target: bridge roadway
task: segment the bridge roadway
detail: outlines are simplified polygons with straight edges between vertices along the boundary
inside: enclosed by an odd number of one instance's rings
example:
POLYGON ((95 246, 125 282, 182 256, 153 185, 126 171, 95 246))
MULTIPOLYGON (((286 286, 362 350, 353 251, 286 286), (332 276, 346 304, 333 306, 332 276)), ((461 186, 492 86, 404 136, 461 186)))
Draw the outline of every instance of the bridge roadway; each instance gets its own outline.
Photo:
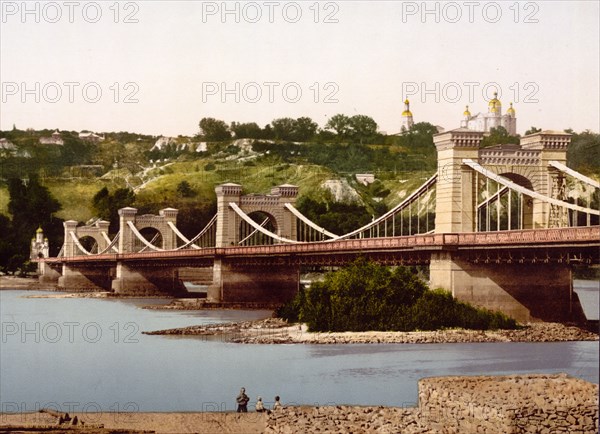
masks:
POLYGON ((409 236, 339 240, 307 243, 254 246, 236 246, 221 248, 210 248, 95 255, 83 255, 64 258, 47 258, 39 260, 51 264, 61 263, 76 267, 80 265, 88 267, 110 267, 119 262, 131 266, 192 266, 201 267, 211 266, 216 258, 244 266, 253 265, 341 265, 358 256, 364 256, 385 264, 430 264, 431 253, 443 251, 458 253, 469 262, 500 263, 558 263, 581 262, 589 264, 600 264, 600 226, 469 233, 424 234, 409 236))

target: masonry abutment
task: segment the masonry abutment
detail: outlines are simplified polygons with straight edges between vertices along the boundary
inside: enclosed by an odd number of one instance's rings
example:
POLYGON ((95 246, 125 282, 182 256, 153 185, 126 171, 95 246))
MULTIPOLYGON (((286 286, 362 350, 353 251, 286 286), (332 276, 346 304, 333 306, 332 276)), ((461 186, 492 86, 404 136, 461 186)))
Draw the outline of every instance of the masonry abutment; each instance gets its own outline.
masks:
MULTIPOLYGON (((71 292, 92 291, 106 291, 111 289, 111 272, 110 268, 104 267, 97 267, 81 265, 74 266, 63 264, 61 276, 58 278, 57 289, 71 292)), ((101 235, 101 231, 106 231, 108 227, 108 222, 98 221, 95 225, 78 227, 78 223, 73 220, 68 220, 63 223, 64 229, 64 256, 68 258, 85 254, 79 250, 72 236, 78 239, 85 236, 90 236, 94 238, 98 246, 99 251, 107 247, 107 243, 101 235)), ((52 280, 54 275, 50 274, 52 280)))
MULTIPOLYGON (((436 198, 436 233, 474 232, 478 230, 477 223, 478 188, 474 171, 463 163, 464 158, 475 161, 496 174, 521 172, 528 175, 529 188, 545 196, 558 198, 557 193, 562 182, 559 174, 549 168, 549 162, 553 160, 565 164, 567 146, 570 141, 570 134, 553 132, 541 132, 522 138, 520 146, 513 145, 479 148, 485 133, 458 129, 435 135, 434 140, 438 153, 438 176, 436 198)), ((431 253, 430 272, 431 288, 442 288, 448 290, 458 299, 479 306, 502 311, 516 319, 524 322, 536 319, 551 321, 580 321, 583 314, 577 296, 572 292, 571 273, 569 264, 522 264, 518 262, 500 265, 469 261, 454 249, 431 253)), ((552 227, 558 217, 551 218, 551 207, 542 200, 524 197, 522 216, 525 229, 535 229, 552 227)))
MULTIPOLYGON (((185 287, 179 278, 177 267, 132 265, 128 263, 123 259, 118 259, 114 278, 110 288, 116 293, 124 295, 183 295, 187 293, 185 287)), ((129 224, 133 224, 138 230, 150 227, 158 231, 163 239, 161 249, 172 250, 177 247, 177 238, 168 224, 176 225, 178 210, 171 208, 167 208, 159 211, 159 215, 146 215, 138 216, 135 208, 127 207, 119 210, 120 225, 119 254, 136 253, 135 245, 136 235, 129 224)))
MULTIPOLYGON (((298 267, 269 267, 237 266, 216 256, 213 267, 213 284, 209 287, 207 297, 214 302, 245 302, 249 301, 264 302, 284 302, 292 298, 298 290, 299 280, 298 267)), ((273 217, 278 236, 293 240, 297 239, 296 217, 284 206, 288 203, 294 205, 298 194, 298 187, 286 184, 274 187, 269 195, 242 195, 242 185, 228 183, 216 187, 217 211, 216 248, 225 248, 239 245, 239 227, 242 220, 228 204, 235 203, 244 213, 263 212, 273 217)))

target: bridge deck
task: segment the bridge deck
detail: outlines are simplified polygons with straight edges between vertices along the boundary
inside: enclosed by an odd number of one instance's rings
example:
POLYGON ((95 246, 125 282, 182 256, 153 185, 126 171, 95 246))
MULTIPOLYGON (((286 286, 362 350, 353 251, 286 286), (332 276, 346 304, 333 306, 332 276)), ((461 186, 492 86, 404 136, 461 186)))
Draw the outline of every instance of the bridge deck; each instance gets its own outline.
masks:
POLYGON ((214 258, 225 258, 241 260, 252 258, 269 258, 275 263, 283 258, 294 257, 297 263, 313 263, 316 258, 333 257, 380 254, 401 257, 417 263, 427 263, 429 254, 435 251, 452 250, 476 252, 495 252, 502 250, 510 252, 529 251, 557 251, 561 257, 570 252, 574 254, 584 252, 597 264, 600 245, 600 226, 470 233, 426 234, 396 237, 356 239, 293 244, 284 244, 257 246, 235 246, 231 247, 142 252, 137 253, 76 256, 65 258, 47 258, 39 260, 49 263, 85 264, 89 266, 110 266, 117 262, 177 264, 189 262, 198 265, 210 265, 214 258))

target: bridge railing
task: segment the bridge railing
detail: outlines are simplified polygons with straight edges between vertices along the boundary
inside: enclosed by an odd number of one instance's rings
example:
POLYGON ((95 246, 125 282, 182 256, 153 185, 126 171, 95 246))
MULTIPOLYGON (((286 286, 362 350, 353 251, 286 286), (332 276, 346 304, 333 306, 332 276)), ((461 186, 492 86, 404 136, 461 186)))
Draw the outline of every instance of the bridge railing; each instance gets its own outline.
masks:
POLYGON ((481 247, 558 244, 565 243, 591 243, 600 245, 600 225, 590 227, 577 227, 546 229, 534 229, 493 232, 426 234, 398 237, 357 239, 339 240, 330 242, 268 245, 260 246, 237 246, 218 248, 208 248, 184 250, 154 251, 141 253, 109 254, 93 256, 80 256, 69 258, 41 258, 36 261, 43 262, 114 262, 125 260, 147 259, 208 258, 225 256, 279 255, 336 253, 379 250, 436 250, 474 246, 481 247))

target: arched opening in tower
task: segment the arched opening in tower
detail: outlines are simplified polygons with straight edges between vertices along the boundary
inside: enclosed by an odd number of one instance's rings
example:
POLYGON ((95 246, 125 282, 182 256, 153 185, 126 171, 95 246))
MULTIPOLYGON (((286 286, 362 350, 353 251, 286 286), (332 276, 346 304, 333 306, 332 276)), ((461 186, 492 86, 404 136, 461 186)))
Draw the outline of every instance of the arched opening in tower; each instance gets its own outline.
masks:
POLYGON ((97 254, 99 252, 98 247, 98 243, 96 239, 94 237, 90 236, 84 236, 80 238, 79 237, 79 242, 84 249, 88 252, 93 254, 97 254))
MULTIPOLYGON (((477 231, 515 230, 531 228, 533 223, 533 199, 530 197, 506 187, 501 184, 487 178, 480 179, 478 187, 477 224, 477 231)), ((534 190, 531 180, 522 175, 515 173, 501 173, 499 175, 529 190, 534 190)))
MULTIPOLYGON (((158 248, 164 248, 163 243, 163 238, 161 233, 156 229, 151 227, 147 227, 140 230, 139 231, 146 241, 152 245, 158 248)), ((134 242, 134 251, 148 251, 153 249, 142 241, 136 238, 134 242)))
MULTIPOLYGON (((270 245, 276 243, 273 238, 257 229, 247 222, 242 220, 239 227, 238 240, 238 245, 270 245)), ((277 227, 275 218, 271 214, 261 211, 256 211, 249 214, 248 215, 256 224, 267 231, 277 234, 277 227)))

